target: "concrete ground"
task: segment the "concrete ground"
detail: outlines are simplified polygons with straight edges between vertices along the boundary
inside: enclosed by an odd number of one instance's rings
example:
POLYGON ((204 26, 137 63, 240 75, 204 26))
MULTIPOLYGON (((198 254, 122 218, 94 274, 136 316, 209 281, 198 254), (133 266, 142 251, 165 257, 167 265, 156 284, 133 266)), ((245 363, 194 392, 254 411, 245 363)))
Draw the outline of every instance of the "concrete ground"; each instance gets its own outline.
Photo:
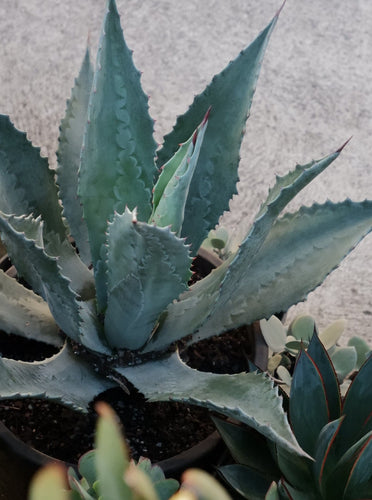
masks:
MULTIPOLYGON (((242 150, 240 194, 231 203, 232 212, 223 219, 234 227, 246 228, 276 175, 293 168, 296 162, 303 163, 334 151, 352 135, 352 140, 335 164, 300 195, 291 207, 329 199, 336 201, 349 197, 356 200, 372 197, 372 57, 372 2, 368 0, 341 2, 337 0, 288 0, 273 34, 263 66, 242 150)), ((156 122, 157 141, 172 127, 176 115, 184 111, 198 92, 263 29, 281 5, 282 0, 188 0, 118 0, 127 43, 134 50, 135 64, 143 72, 142 83, 150 97, 150 111, 156 122)), ((27 131, 30 139, 51 157, 51 166, 55 165, 54 152, 57 146, 58 124, 64 113, 65 103, 80 65, 89 32, 93 50, 97 47, 98 36, 106 0, 0 0, 0 112, 9 114, 17 127, 27 131)), ((306 302, 290 310, 289 317, 306 310, 317 318, 320 328, 341 316, 348 320, 347 336, 361 335, 372 343, 372 267, 370 263, 372 238, 368 237, 306 302)))

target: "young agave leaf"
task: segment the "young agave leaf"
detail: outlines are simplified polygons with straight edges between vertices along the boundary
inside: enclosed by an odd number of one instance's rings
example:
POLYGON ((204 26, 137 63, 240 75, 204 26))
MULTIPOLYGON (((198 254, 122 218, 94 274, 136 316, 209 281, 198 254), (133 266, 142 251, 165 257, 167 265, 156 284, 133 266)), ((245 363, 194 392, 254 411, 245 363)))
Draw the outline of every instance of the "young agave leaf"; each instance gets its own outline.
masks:
POLYGON ((320 374, 325 391, 329 415, 329 420, 335 420, 339 418, 341 414, 341 399, 340 390, 335 369, 324 346, 321 342, 316 332, 311 339, 307 352, 312 359, 320 374))
POLYGON ((109 380, 98 375, 94 369, 79 359, 65 346, 61 351, 51 358, 38 362, 24 362, 0 357, 0 391, 1 399, 5 399, 29 397, 36 397, 53 399, 77 410, 86 412, 93 397, 116 385, 109 380))
POLYGON ((250 428, 234 424, 228 421, 213 417, 213 421, 225 444, 228 448, 235 462, 248 467, 256 471, 269 482, 273 480, 278 480, 281 474, 272 456, 266 440, 262 435, 250 428))
MULTIPOLYGON (((154 159, 156 144, 153 138, 153 122, 148 113, 148 103, 140 84, 140 74, 133 64, 132 55, 125 43, 116 6, 114 0, 109 0, 107 13, 104 21, 88 113, 88 120, 82 153, 79 180, 79 193, 83 206, 84 217, 87 223, 90 243, 98 290, 105 289, 105 234, 108 220, 112 219, 115 211, 123 212, 126 206, 133 210, 137 206, 140 220, 148 220, 151 213, 151 193, 155 171, 154 159)), ((101 311, 105 306, 105 297, 103 293, 97 297, 101 311)))
POLYGON ((61 215, 61 207, 58 202, 57 189, 54 179, 54 172, 48 168, 48 159, 40 157, 40 150, 32 145, 27 139, 26 134, 16 129, 7 116, 0 115, 0 211, 7 214, 22 215, 32 214, 34 218, 41 216, 45 224, 46 234, 50 232, 59 234, 60 238, 65 238, 66 232, 61 215))
MULTIPOLYGON (((323 205, 316 204, 311 207, 303 207, 295 214, 288 214, 277 220, 259 253, 247 267, 242 266, 240 275, 236 282, 230 281, 230 297, 224 302, 217 299, 213 314, 194 336, 194 341, 205 338, 241 325, 250 323, 264 317, 269 317, 276 312, 286 310, 292 305, 306 298, 307 294, 321 284, 328 274, 337 267, 342 260, 372 229, 372 201, 366 201, 358 203, 347 200, 336 204, 328 202, 323 205)), ((227 288, 225 292, 227 298, 227 288)))
POLYGON ((295 455, 306 456, 305 452, 299 447, 287 421, 286 415, 282 408, 282 399, 273 385, 272 381, 262 374, 252 373, 244 373, 232 375, 224 375, 200 372, 189 367, 181 361, 177 353, 167 358, 131 367, 119 367, 115 370, 126 377, 132 383, 151 401, 169 400, 185 402, 205 407, 236 419, 256 429, 265 436, 289 450, 295 455), (152 377, 147 376, 151 371, 152 377), (182 379, 182 386, 178 383, 182 379))
POLYGON ((166 163, 178 149, 179 144, 187 140, 202 120, 207 110, 211 107, 208 128, 191 185, 186 205, 182 236, 187 237, 195 254, 210 230, 214 228, 223 212, 228 209, 229 200, 236 192, 237 173, 240 147, 246 121, 250 108, 263 57, 271 34, 278 18, 277 14, 272 21, 250 46, 246 49, 218 75, 214 77, 212 81, 201 94, 195 97, 194 101, 186 113, 179 116, 172 132, 165 137, 163 147, 159 152, 157 162, 159 167, 166 163))
POLYGON ((11 333, 59 347, 63 344, 62 338, 59 334, 59 329, 45 301, 33 292, 19 284, 17 280, 8 276, 2 271, 0 271, 0 330, 9 334, 11 333))
POLYGON ((336 443, 337 449, 339 454, 345 453, 349 448, 363 436, 372 430, 372 357, 370 357, 361 368, 354 379, 345 397, 342 412, 345 416, 344 422, 340 430, 336 443))
POLYGON ((297 361, 292 380, 289 404, 289 413, 291 425, 294 433, 300 445, 309 455, 313 456, 316 444, 320 431, 329 422, 329 414, 325 388, 322 377, 315 364, 306 351, 302 351, 297 361))
POLYGON ((193 178, 197 164, 207 125, 208 116, 206 116, 200 126, 194 133, 191 140, 187 141, 188 146, 187 149, 181 146, 181 151, 186 153, 182 157, 180 153, 177 156, 177 160, 182 159, 179 165, 163 190, 160 197, 160 191, 164 183, 164 179, 161 179, 162 175, 170 176, 166 171, 167 167, 173 170, 175 162, 171 160, 164 167, 163 172, 160 177, 161 185, 157 190, 155 185, 154 199, 158 203, 154 204, 153 212, 150 218, 150 223, 154 224, 161 227, 170 226, 177 235, 180 235, 184 218, 185 205, 189 192, 190 184, 193 178))
POLYGON ((324 427, 319 435, 314 454, 313 471, 316 482, 320 492, 324 494, 329 475, 333 470, 338 460, 338 457, 335 451, 334 445, 334 441, 340 429, 344 417, 342 417, 329 423, 324 427))
POLYGON ((101 402, 96 405, 96 409, 100 416, 97 426, 95 447, 96 449, 95 458, 98 483, 98 488, 100 497, 114 500, 131 499, 133 496, 129 487, 124 480, 124 474, 129 465, 128 451, 123 440, 116 420, 116 416, 111 408, 104 403, 101 402))
POLYGON ((109 244, 108 255, 108 299, 105 317, 105 334, 109 344, 114 347, 137 349, 141 348, 150 337, 158 317, 170 302, 186 289, 190 273, 191 260, 189 256, 189 248, 167 228, 160 228, 137 221, 132 213, 127 208, 123 215, 115 214, 113 222, 109 224, 108 239, 109 244))
POLYGON ((65 116, 61 123, 59 141, 59 147, 57 153, 58 164, 57 173, 57 183, 59 187, 59 194, 63 204, 63 213, 67 220, 73 237, 79 250, 79 254, 86 265, 90 265, 91 260, 87 226, 83 218, 83 212, 80 200, 77 194, 78 178, 78 171, 80 164, 80 157, 85 127, 87 122, 87 117, 89 97, 93 79, 93 67, 91 63, 89 49, 87 49, 78 78, 75 81, 75 85, 72 91, 71 97, 67 104, 65 116))
POLYGON ((220 467, 219 470, 225 480, 244 498, 248 500, 263 500, 270 487, 271 483, 257 472, 243 465, 237 464, 233 464, 220 467))
POLYGON ((280 497, 279 497, 277 484, 274 481, 270 486, 270 487, 265 496, 265 499, 263 500, 280 500, 280 497))

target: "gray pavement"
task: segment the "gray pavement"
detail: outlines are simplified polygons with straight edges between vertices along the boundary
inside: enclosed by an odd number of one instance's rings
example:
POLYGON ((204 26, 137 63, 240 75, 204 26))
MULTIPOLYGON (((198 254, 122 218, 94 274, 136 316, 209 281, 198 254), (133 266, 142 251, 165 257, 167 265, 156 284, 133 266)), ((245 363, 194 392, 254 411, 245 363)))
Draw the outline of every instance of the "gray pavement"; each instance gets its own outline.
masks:
MULTIPOLYGON (((247 227, 276 174, 283 174, 297 163, 303 163, 334 151, 352 135, 352 140, 335 164, 309 187, 291 207, 329 199, 337 201, 348 197, 359 200, 372 196, 372 2, 368 0, 352 0, 348 2, 337 0, 288 0, 273 34, 265 59, 243 145, 240 175, 239 195, 232 202, 232 212, 224 217, 224 222, 243 229, 247 227)), ((150 112, 156 120, 156 138, 160 141, 163 134, 169 131, 177 114, 184 111, 198 92, 265 27, 281 4, 281 0, 187 0, 118 0, 127 43, 134 51, 135 64, 143 72, 142 83, 150 97, 150 112)), ((17 127, 28 131, 29 138, 51 157, 54 166, 59 122, 84 52, 88 33, 95 50, 105 5, 105 0, 0 0, 0 113, 9 113, 17 127)), ((370 263, 372 240, 370 235, 306 302, 290 310, 289 318, 298 312, 308 311, 316 317, 321 327, 340 317, 348 319, 348 335, 360 334, 372 343, 372 271, 370 263)))

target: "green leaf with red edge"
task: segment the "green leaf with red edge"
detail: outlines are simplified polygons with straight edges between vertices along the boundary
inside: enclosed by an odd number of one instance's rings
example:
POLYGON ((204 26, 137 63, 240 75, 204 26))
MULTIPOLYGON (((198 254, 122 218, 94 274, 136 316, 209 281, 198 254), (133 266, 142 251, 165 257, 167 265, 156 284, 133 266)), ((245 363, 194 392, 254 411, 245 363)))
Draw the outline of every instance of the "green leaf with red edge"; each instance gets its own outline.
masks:
MULTIPOLYGON (((358 461, 366 451, 366 458, 370 457, 371 452, 369 448, 371 445, 372 435, 372 431, 371 431, 359 440, 344 453, 333 470, 328 477, 325 483, 324 498, 331 500, 336 500, 343 499, 347 486, 351 480, 352 475, 358 461)), ((361 476, 366 480, 366 484, 368 484, 368 474, 366 478, 364 471, 364 459, 361 463, 361 476)), ((351 497, 347 497, 356 499, 363 500, 367 497, 365 497, 358 492, 357 496, 351 497)), ((370 474, 371 468, 371 461, 369 461, 370 474)), ((355 481, 357 480, 357 476, 355 476, 355 481)), ((372 498, 370 494, 370 496, 366 498, 372 498)))
POLYGON ((315 461, 313 464, 313 471, 317 485, 320 491, 324 493, 324 484, 326 483, 327 479, 334 468, 339 458, 336 454, 334 444, 335 439, 338 433, 344 417, 342 417, 329 423, 323 428, 319 436, 314 455, 315 461))
POLYGON ((343 500, 349 500, 366 499, 372 497, 372 435, 371 435, 360 451, 349 476, 345 490, 343 500))
POLYGON ((225 480, 244 498, 248 500, 263 500, 267 491, 269 490, 271 483, 257 472, 246 466, 238 464, 222 466, 219 471, 225 480))
POLYGON ((314 362, 306 351, 302 351, 296 364, 292 381, 289 405, 289 412, 291 425, 295 435, 301 447, 309 454, 313 456, 317 440, 322 428, 328 423, 329 419, 328 407, 325 388, 321 373, 314 362))
POLYGON ((320 340, 317 333, 314 333, 311 339, 307 352, 316 365, 321 375, 325 389, 329 415, 329 420, 335 420, 339 418, 341 414, 341 399, 340 390, 336 373, 330 358, 324 346, 320 340))
POLYGON ((363 436, 372 430, 372 357, 370 357, 362 366, 349 388, 344 401, 342 413, 346 416, 336 442, 338 453, 342 454, 363 436))

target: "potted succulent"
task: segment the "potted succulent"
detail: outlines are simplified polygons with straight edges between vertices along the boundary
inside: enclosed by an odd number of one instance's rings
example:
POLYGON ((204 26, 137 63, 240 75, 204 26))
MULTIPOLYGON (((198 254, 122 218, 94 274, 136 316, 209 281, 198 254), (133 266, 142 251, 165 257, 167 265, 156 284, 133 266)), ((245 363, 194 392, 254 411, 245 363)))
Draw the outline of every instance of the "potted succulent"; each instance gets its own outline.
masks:
POLYGON ((372 432, 371 428, 372 400, 371 380, 372 356, 368 357, 354 378, 345 396, 341 395, 340 386, 334 367, 325 348, 317 334, 313 334, 306 352, 303 348, 298 357, 293 376, 289 400, 285 402, 288 409, 292 432, 308 456, 296 457, 252 429, 241 427, 231 422, 216 420, 217 425, 234 458, 238 463, 221 467, 220 471, 223 477, 246 499, 301 500, 366 499, 372 497, 372 432))
POLYGON ((222 374, 202 373, 187 366, 176 351, 181 339, 186 346, 278 312, 307 297, 372 228, 372 201, 332 203, 303 207, 295 213, 278 217, 293 197, 337 158, 342 148, 321 159, 296 168, 276 181, 258 212, 252 226, 236 250, 209 276, 188 288, 191 261, 235 193, 240 144, 266 46, 278 17, 279 12, 251 45, 214 78, 177 122, 158 152, 153 137, 153 124, 138 73, 124 40, 115 1, 108 1, 95 70, 93 70, 88 51, 61 124, 57 174, 48 167, 48 162, 6 116, 0 116, 0 233, 14 266, 31 290, 0 272, 0 327, 6 332, 33 338, 60 347, 58 354, 37 363, 0 358, 0 399, 36 397, 53 399, 84 413, 90 401, 104 390, 117 385, 127 389, 133 385, 150 400, 190 402, 244 421, 296 455, 304 455, 289 428, 280 398, 271 381, 258 373, 222 374))

